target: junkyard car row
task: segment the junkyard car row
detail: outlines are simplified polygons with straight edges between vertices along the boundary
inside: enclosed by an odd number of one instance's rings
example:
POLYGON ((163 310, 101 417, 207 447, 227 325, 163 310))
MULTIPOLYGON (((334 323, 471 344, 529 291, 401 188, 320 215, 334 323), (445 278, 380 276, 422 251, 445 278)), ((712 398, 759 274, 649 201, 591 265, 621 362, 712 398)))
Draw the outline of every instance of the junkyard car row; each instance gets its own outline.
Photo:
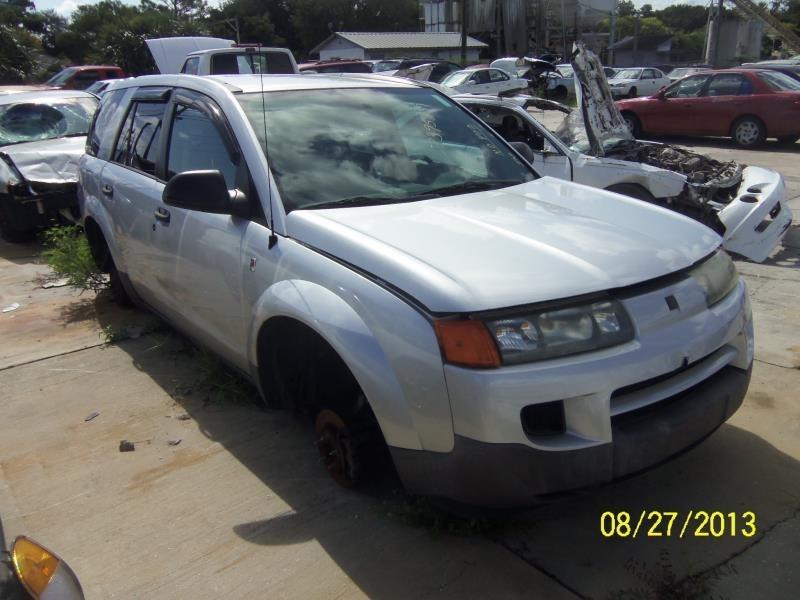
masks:
MULTIPOLYGON (((293 408, 313 416, 322 460, 338 482, 351 486, 367 477, 385 447, 407 491, 481 506, 514 507, 532 504, 540 495, 605 482, 651 466, 701 441, 737 410, 748 388, 753 358, 753 324, 745 287, 725 249, 760 262, 779 244, 791 222, 779 173, 717 161, 674 147, 636 140, 616 107, 597 58, 587 54, 573 60, 578 106, 574 111, 535 98, 446 94, 430 84, 377 75, 243 75, 266 71, 280 53, 205 49, 189 55, 180 68, 185 72, 226 65, 223 76, 163 75, 123 80, 104 93, 80 160, 78 192, 82 222, 96 260, 120 296, 148 308, 253 381, 268 406, 293 408), (571 113, 557 135, 541 126, 527 110, 530 106, 547 106, 571 113)), ((479 89, 481 76, 509 87, 514 80, 496 68, 452 72, 443 87, 479 89)), ((6 185, 7 195, 26 181, 27 204, 43 207, 29 176, 6 185)))

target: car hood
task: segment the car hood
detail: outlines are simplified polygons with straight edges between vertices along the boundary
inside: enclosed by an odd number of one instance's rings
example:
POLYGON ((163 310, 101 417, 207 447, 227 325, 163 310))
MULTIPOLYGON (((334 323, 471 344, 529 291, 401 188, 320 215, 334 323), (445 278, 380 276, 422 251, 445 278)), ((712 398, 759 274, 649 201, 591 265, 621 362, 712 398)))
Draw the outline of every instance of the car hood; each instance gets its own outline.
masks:
POLYGON ((86 136, 69 137, 8 145, 0 148, 0 154, 8 158, 27 181, 31 182, 56 184, 77 182, 78 163, 85 150, 86 136))
POLYGON ((188 54, 195 51, 212 49, 229 48, 235 44, 233 40, 209 37, 187 37, 156 38, 144 40, 161 74, 175 74, 179 73, 188 54))
POLYGON ((621 287, 656 278, 689 266, 718 248, 721 239, 707 227, 673 212, 630 198, 548 177, 505 189, 399 204, 319 210, 295 210, 288 215, 286 223, 288 236, 368 273, 413 298, 434 313, 466 313, 560 299, 621 287))
POLYGON ((631 84, 639 80, 633 79, 627 79, 611 78, 613 79, 608 79, 608 83, 611 87, 612 86, 616 84, 631 84))

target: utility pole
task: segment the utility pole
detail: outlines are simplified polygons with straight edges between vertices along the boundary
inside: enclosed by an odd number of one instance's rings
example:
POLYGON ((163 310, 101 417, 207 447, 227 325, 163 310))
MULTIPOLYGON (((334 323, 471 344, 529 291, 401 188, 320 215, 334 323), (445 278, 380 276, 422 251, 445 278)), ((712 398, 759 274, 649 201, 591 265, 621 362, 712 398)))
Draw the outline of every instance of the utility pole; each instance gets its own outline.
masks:
POLYGON ((708 38, 705 55, 705 62, 713 67, 717 66, 717 56, 718 42, 720 30, 720 8, 715 8, 713 0, 709 7, 708 38))
POLYGON ((634 66, 638 65, 638 41, 640 26, 640 12, 637 10, 635 13, 635 23, 634 27, 633 48, 632 52, 633 58, 633 62, 634 66))
POLYGON ((466 8, 467 0, 461 0, 461 65, 466 67, 467 57, 467 12, 466 8))
POLYGON ((566 30, 566 16, 565 9, 564 0, 560 0, 561 14, 561 21, 562 43, 562 51, 563 59, 566 60, 571 54, 567 47, 566 30))
POLYGON ((610 15, 610 28, 607 58, 608 66, 614 67, 614 52, 612 48, 615 42, 616 32, 616 20, 617 2, 615 0, 610 15))
POLYGON ((719 68, 720 58, 720 42, 722 30, 722 22, 723 0, 718 0, 718 5, 716 18, 717 24, 717 33, 714 48, 714 60, 712 64, 713 68, 719 68))

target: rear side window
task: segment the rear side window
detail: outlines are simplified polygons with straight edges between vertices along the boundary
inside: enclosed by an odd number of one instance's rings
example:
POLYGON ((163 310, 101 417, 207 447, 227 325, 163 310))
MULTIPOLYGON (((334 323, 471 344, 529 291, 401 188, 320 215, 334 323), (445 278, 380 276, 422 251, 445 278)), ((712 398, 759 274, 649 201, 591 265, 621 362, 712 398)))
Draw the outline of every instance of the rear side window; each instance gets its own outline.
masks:
POLYGON ((156 167, 161 140, 166 102, 133 102, 121 131, 111 160, 150 175, 156 176, 156 167))
POLYGON ((752 84, 743 76, 739 74, 720 74, 713 77, 709 85, 707 93, 708 96, 734 96, 751 94, 753 90, 752 84))
POLYGON ((108 155, 109 148, 113 143, 115 131, 113 124, 114 118, 127 89, 118 89, 105 94, 95 115, 87 140, 86 153, 92 156, 99 156, 102 148, 102 154, 108 155))
POLYGON ((185 61, 184 65, 181 72, 186 74, 195 75, 199 72, 198 71, 199 57, 191 57, 185 61))
POLYGON ((231 157, 220 133, 210 118, 195 108, 178 105, 175 111, 169 145, 167 163, 167 178, 186 171, 201 170, 219 170, 224 176, 229 189, 236 188, 237 165, 231 157))
POLYGON ((295 73, 294 67, 290 58, 285 52, 271 52, 267 54, 267 63, 268 68, 266 72, 276 74, 290 74, 295 73))

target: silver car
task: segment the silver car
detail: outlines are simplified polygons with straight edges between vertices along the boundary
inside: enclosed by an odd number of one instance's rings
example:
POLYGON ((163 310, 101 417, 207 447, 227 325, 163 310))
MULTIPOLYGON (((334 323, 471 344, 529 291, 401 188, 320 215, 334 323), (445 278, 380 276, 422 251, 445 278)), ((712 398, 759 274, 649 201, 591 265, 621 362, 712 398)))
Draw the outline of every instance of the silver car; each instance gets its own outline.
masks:
POLYGON ((291 407, 314 417, 317 443, 324 464, 338 482, 350 486, 367 477, 386 448, 408 492, 488 506, 524 506, 546 493, 601 483, 648 467, 686 449, 712 432, 738 408, 750 382, 754 330, 745 289, 715 233, 686 217, 623 196, 548 177, 542 177, 493 130, 447 96, 416 82, 372 76, 236 76, 200 78, 180 75, 137 78, 104 96, 80 171, 84 224, 96 258, 117 284, 119 293, 147 306, 253 380, 268 406, 291 407))

